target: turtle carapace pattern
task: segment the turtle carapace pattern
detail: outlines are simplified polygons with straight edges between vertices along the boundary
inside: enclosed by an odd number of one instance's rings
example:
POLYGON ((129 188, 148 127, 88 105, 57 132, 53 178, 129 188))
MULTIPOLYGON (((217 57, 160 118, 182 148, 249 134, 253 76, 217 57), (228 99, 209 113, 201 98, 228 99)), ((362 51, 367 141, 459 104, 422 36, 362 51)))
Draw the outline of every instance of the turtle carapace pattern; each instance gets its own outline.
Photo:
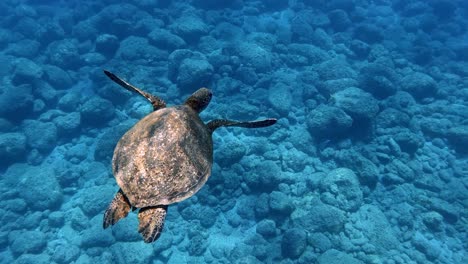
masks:
POLYGON ((182 201, 192 196, 203 187, 211 173, 213 158, 213 150, 212 133, 218 128, 224 126, 234 126, 250 128, 266 127, 276 123, 276 119, 266 119, 257 121, 243 122, 220 119, 211 121, 206 124, 199 118, 199 113, 207 107, 212 97, 212 92, 206 88, 201 88, 191 95, 182 105, 167 107, 163 100, 134 86, 108 71, 103 71, 109 78, 124 88, 145 97, 152 105, 154 111, 147 115, 126 132, 119 141, 114 151, 112 162, 113 174, 120 188, 104 213, 103 225, 104 229, 115 224, 121 219, 127 216, 130 210, 139 209, 138 213, 139 225, 138 232, 142 235, 145 242, 150 243, 158 239, 162 231, 167 209, 170 204, 182 201))

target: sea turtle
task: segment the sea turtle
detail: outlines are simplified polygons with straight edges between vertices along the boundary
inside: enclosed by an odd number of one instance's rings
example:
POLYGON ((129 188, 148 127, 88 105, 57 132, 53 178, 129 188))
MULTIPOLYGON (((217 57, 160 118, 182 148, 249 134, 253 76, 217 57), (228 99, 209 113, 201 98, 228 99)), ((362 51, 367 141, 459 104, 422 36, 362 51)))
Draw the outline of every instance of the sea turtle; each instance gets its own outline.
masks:
POLYGON ((113 174, 120 188, 104 213, 103 227, 107 228, 126 216, 131 209, 138 209, 139 226, 138 230, 146 243, 151 243, 158 239, 161 233, 167 211, 168 205, 185 200, 195 194, 205 183, 210 175, 213 158, 213 152, 212 133, 218 128, 224 126, 234 126, 251 128, 266 127, 276 123, 276 119, 269 119, 247 122, 242 122, 220 119, 211 121, 206 124, 199 118, 199 113, 205 109, 211 100, 212 92, 206 88, 199 89, 188 98, 183 105, 167 107, 163 100, 140 89, 130 84, 109 71, 103 71, 109 78, 126 89, 139 94, 149 100, 153 107, 153 111, 138 122, 122 136, 115 148, 112 163, 113 174))

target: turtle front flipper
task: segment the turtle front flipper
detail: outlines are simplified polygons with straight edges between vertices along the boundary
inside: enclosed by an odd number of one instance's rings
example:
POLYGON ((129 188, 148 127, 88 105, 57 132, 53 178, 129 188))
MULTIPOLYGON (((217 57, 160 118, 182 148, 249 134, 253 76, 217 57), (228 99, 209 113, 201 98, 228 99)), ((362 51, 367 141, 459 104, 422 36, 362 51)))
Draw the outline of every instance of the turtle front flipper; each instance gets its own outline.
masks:
POLYGON ((148 100, 149 100, 153 107, 154 112, 155 111, 162 108, 166 107, 166 103, 161 99, 160 98, 146 92, 132 85, 119 77, 111 72, 104 70, 104 73, 112 80, 124 88, 132 92, 136 92, 144 97, 148 100))
POLYGON ((160 205, 158 206, 142 208, 138 213, 139 223, 139 227, 138 231, 143 237, 145 243, 151 243, 155 241, 160 237, 163 227, 165 218, 167 211, 168 205, 160 205))
POLYGON ((267 127, 272 125, 276 123, 277 119, 271 118, 268 119, 261 120, 255 121, 250 121, 244 122, 221 119, 219 119, 213 120, 208 123, 207 126, 211 131, 212 132, 216 129, 223 126, 233 126, 249 128, 254 128, 267 127))
POLYGON ((125 195, 121 189, 119 189, 119 190, 112 201, 109 205, 104 214, 103 224, 103 228, 105 229, 110 226, 115 224, 116 223, 121 219, 126 217, 128 214, 131 208, 131 206, 128 199, 125 195))

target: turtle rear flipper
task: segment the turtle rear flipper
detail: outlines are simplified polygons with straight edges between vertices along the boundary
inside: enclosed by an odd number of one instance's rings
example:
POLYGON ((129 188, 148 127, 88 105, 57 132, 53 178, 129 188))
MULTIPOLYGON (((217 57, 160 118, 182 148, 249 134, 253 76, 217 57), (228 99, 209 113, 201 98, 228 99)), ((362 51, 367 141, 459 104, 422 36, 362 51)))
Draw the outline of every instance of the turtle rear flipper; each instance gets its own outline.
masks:
POLYGON ((167 211, 167 205, 161 205, 153 207, 147 207, 140 210, 138 214, 139 222, 139 227, 138 231, 143 237, 145 243, 151 243, 155 241, 160 237, 163 227, 165 218, 167 211))
POLYGON ((121 189, 119 189, 119 190, 112 201, 109 205, 104 214, 103 224, 103 228, 105 229, 110 226, 115 224, 116 223, 121 219, 127 216, 131 208, 131 206, 128 199, 125 195, 121 189))
POLYGON ((208 123, 207 126, 211 131, 212 132, 216 129, 223 126, 233 126, 249 128, 257 128, 270 126, 276 123, 277 119, 271 118, 262 120, 254 121, 250 121, 244 122, 221 119, 219 119, 213 120, 208 123))
POLYGON ((132 92, 135 92, 141 95, 147 99, 152 104, 153 108, 154 111, 166 107, 166 103, 161 99, 160 98, 146 92, 132 85, 119 77, 111 72, 104 70, 104 73, 112 80, 124 88, 132 92))

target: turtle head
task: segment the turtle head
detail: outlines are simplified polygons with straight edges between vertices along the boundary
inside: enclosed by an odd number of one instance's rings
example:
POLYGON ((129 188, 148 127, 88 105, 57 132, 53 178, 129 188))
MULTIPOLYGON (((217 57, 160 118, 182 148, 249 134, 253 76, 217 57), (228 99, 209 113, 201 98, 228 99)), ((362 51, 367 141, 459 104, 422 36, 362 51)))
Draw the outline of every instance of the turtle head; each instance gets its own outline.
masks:
POLYGON ((185 105, 189 106, 191 108, 198 113, 202 112, 208 105, 212 97, 212 91, 206 88, 201 88, 195 92, 185 101, 185 105))

